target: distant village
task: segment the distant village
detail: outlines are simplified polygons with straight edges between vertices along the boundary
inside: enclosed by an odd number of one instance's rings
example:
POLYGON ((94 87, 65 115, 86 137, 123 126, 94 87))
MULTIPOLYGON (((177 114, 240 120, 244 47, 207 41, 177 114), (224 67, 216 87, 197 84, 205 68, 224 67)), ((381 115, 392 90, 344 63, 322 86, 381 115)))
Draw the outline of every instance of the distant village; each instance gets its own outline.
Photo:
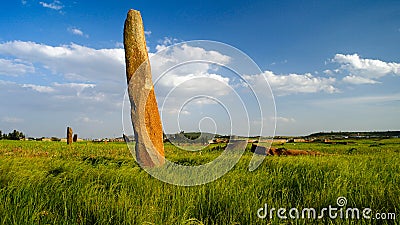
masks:
MULTIPOLYGON (((249 143, 258 142, 268 142, 277 144, 292 143, 299 143, 316 142, 328 144, 345 144, 352 143, 352 140, 361 139, 375 139, 400 138, 400 131, 391 131, 359 132, 324 132, 314 133, 307 136, 301 136, 297 137, 287 136, 263 137, 258 136, 252 137, 248 137, 221 135, 208 133, 192 132, 186 133, 182 131, 180 133, 164 135, 164 142, 183 143, 188 143, 186 144, 195 143, 207 144, 228 143, 232 139, 247 139, 249 143)), ((49 137, 41 137, 39 138, 27 137, 21 132, 13 130, 15 131, 7 135, 0 136, 0 139, 22 140, 29 141, 58 142, 67 142, 67 138, 49 137), (14 138, 6 138, 11 136, 9 135, 17 133, 14 138)), ((79 138, 77 134, 73 134, 73 142, 77 142, 90 141, 95 143, 108 142, 133 142, 134 138, 133 135, 127 136, 124 133, 121 137, 111 138, 99 138, 95 139, 79 138)))

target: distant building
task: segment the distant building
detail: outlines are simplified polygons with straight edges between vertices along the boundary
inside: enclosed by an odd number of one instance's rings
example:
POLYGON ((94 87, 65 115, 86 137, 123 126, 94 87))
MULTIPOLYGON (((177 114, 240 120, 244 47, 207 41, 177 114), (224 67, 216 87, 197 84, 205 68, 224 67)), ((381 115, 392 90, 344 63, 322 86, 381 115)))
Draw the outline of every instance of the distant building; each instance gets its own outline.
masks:
POLYGON ((280 139, 269 139, 261 140, 258 142, 263 143, 274 143, 283 144, 288 142, 288 141, 287 139, 283 139, 279 138, 280 139))
POLYGON ((293 141, 296 143, 302 143, 307 142, 307 140, 303 138, 295 138, 293 141))
POLYGON ((124 138, 123 137, 119 137, 117 138, 113 138, 108 141, 112 142, 125 142, 124 138))

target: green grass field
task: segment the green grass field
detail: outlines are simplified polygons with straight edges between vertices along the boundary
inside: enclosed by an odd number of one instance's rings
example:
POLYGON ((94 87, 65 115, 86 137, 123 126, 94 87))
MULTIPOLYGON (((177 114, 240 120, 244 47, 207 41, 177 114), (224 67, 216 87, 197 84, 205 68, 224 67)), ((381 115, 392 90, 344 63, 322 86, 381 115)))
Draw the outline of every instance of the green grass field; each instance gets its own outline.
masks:
MULTIPOLYGON (((282 146, 289 149, 301 149, 319 151, 326 154, 322 156, 267 157, 259 168, 252 172, 248 172, 248 165, 252 156, 252 152, 246 152, 236 166, 222 178, 204 185, 191 187, 183 187, 166 184, 152 177, 139 167, 124 143, 75 143, 71 146, 58 142, 12 141, 0 140, 0 224, 193 224, 400 224, 400 219, 382 220, 331 219, 327 217, 320 219, 280 219, 276 217, 263 219, 257 218, 257 210, 266 204, 270 207, 289 209, 311 207, 319 210, 330 205, 335 206, 337 198, 342 196, 347 198, 347 206, 362 209, 367 207, 373 209, 372 216, 377 212, 384 213, 394 213, 400 218, 400 139, 384 139, 382 140, 358 140, 348 145, 329 145, 321 143, 288 143, 282 146)), ((201 152, 182 152, 169 144, 165 144, 166 155, 170 160, 186 165, 199 165, 211 161, 221 153, 217 148, 210 148, 201 152)))

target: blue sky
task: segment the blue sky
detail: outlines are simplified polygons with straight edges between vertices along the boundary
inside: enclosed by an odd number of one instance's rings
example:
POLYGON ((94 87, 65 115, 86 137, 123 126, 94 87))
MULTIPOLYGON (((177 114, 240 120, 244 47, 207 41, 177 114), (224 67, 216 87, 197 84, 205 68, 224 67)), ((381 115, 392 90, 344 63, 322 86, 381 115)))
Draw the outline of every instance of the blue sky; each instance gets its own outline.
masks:
MULTIPOLYGON (((141 11, 145 27, 147 42, 151 55, 171 44, 193 40, 211 40, 229 44, 244 52, 256 62, 262 71, 258 74, 247 74, 256 84, 261 75, 267 78, 274 94, 276 105, 277 135, 304 135, 317 131, 378 130, 400 130, 400 122, 397 118, 400 112, 400 57, 400 1, 188 1, 114 1, 18 0, 3 2, 0 11, 0 129, 6 133, 16 128, 31 136, 65 136, 65 126, 70 125, 82 137, 113 137, 122 135, 121 110, 126 83, 125 78, 122 42, 123 26, 127 11, 133 8, 141 11)), ((182 120, 185 131, 198 129, 198 123, 189 121, 202 119, 187 112, 187 118, 182 120)), ((217 81, 234 86, 233 79, 225 74, 214 74, 217 81)), ((164 126, 168 127, 176 121, 165 116, 164 126)), ((178 74, 166 83, 183 78, 184 74, 178 74)), ((227 133, 229 129, 222 124, 219 132, 227 133)), ((210 68, 206 67, 202 74, 210 77, 210 68)), ((192 93, 185 92, 183 96, 189 98, 192 93)), ((206 130, 214 129, 211 122, 206 130)), ((212 106, 203 108, 213 112, 212 106)), ((226 92, 214 90, 224 96, 226 92)), ((202 83, 190 84, 200 87, 202 83)), ((164 92, 161 86, 157 91, 164 92)), ((170 106, 180 108, 179 104, 170 106)), ((199 50, 187 48, 191 51, 199 50)))

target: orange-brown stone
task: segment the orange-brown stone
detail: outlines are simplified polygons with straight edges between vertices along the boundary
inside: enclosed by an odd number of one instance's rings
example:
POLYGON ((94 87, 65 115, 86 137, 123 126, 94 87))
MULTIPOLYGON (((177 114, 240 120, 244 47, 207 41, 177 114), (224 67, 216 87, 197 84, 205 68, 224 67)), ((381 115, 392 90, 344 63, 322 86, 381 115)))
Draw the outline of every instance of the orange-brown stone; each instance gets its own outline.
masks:
POLYGON ((72 144, 73 140, 73 131, 71 127, 67 127, 67 144, 72 144))
POLYGON ((164 163, 163 131, 152 80, 150 64, 147 50, 143 24, 140 12, 135 10, 129 10, 124 29, 124 42, 126 66, 126 71, 128 86, 128 91, 131 104, 131 117, 134 130, 136 145, 135 144, 136 159, 141 166, 149 167, 160 166, 164 163))

